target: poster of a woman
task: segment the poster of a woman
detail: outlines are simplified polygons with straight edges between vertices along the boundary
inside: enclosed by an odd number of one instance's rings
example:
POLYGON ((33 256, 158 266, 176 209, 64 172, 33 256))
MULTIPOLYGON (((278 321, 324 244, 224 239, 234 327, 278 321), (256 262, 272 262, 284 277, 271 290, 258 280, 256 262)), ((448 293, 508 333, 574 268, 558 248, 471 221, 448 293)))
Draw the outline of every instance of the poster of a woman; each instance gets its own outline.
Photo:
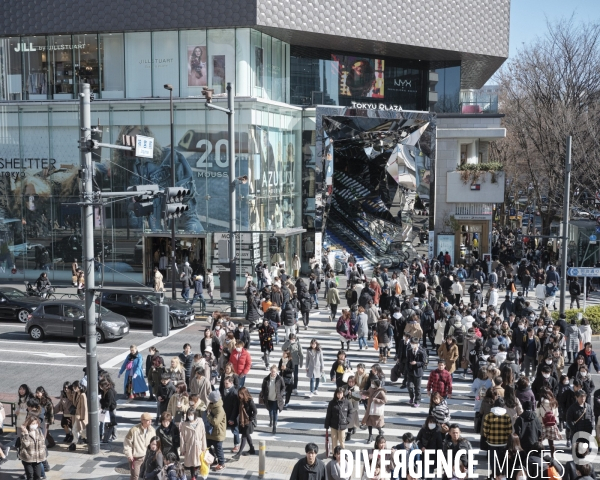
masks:
POLYGON ((207 86, 206 50, 206 46, 187 45, 188 59, 188 87, 199 86, 207 86))

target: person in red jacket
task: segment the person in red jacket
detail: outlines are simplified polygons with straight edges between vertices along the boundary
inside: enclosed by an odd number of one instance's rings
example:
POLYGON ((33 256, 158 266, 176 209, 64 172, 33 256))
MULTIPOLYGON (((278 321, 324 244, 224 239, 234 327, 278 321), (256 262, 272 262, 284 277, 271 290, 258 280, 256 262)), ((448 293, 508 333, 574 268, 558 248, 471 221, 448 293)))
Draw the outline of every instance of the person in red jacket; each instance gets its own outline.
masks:
POLYGON ((430 374, 427 386, 427 395, 431 395, 432 393, 437 392, 444 398, 450 398, 452 393, 452 376, 446 369, 445 361, 440 359, 438 362, 438 366, 437 370, 433 370, 430 374))
POLYGON ((252 363, 251 355, 244 347, 244 342, 240 340, 236 343, 236 347, 234 351, 230 355, 229 361, 233 366, 234 371, 238 375, 239 379, 239 388, 243 387, 245 383, 246 376, 250 370, 252 363))

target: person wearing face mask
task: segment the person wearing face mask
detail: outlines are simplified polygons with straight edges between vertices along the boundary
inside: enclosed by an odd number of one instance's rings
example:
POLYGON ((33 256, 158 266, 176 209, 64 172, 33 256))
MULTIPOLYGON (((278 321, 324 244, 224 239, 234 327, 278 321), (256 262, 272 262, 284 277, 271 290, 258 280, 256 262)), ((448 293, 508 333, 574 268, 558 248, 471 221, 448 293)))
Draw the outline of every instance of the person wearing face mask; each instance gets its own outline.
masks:
POLYGON ((424 370, 427 363, 427 354, 424 349, 420 348, 419 343, 419 338, 413 337, 411 340, 411 347, 407 353, 407 377, 406 381, 410 398, 408 404, 417 409, 419 407, 421 396, 421 382, 424 370))
POLYGON ((236 344, 235 351, 231 353, 229 361, 233 366, 235 372, 239 378, 239 386, 241 387, 245 385, 246 376, 250 370, 252 363, 252 359, 250 353, 244 347, 243 342, 239 340, 236 344))
POLYGON ((525 334, 521 336, 524 338, 522 342, 523 346, 523 361, 522 370, 526 375, 530 376, 535 368, 536 361, 541 350, 541 344, 539 338, 534 335, 533 327, 528 327, 525 334))
POLYGON ((538 403, 540 400, 540 395, 543 389, 546 388, 550 390, 553 394, 557 392, 558 386, 558 381, 551 375, 552 371, 552 367, 545 365, 541 368, 541 373, 535 377, 535 379, 532 385, 532 390, 538 403))
POLYGON ((434 416, 428 415, 423 425, 419 431, 415 440, 417 447, 421 450, 424 456, 426 450, 432 451, 430 458, 437 464, 436 455, 438 450, 442 450, 443 446, 443 438, 441 429, 434 416))
POLYGON ((590 406, 593 406, 593 396, 595 388, 595 385, 587 368, 583 366, 579 368, 579 371, 576 377, 576 380, 579 380, 583 389, 587 396, 587 401, 590 406))
POLYGON ((540 441, 548 440, 551 455, 554 456, 555 449, 554 442, 563 438, 558 428, 558 419, 559 415, 558 408, 558 403, 553 395, 549 390, 545 389, 542 393, 540 402, 538 408, 536 409, 536 413, 542 424, 542 433, 540 437, 540 441))
POLYGON ((180 435, 180 449, 181 455, 185 468, 189 470, 191 478, 196 478, 196 474, 200 466, 200 456, 207 448, 207 439, 204 422, 197 416, 195 410, 187 410, 185 420, 179 425, 180 435))
POLYGON ((559 378, 559 374, 555 364, 553 355, 550 352, 547 357, 539 364, 536 372, 536 376, 540 374, 544 366, 549 366, 551 369, 551 376, 558 382, 559 378))
POLYGON ((265 370, 269 370, 270 358, 270 354, 273 350, 273 338, 275 334, 275 331, 266 317, 258 330, 259 339, 265 367, 265 370))
POLYGON ((236 343, 237 345, 237 341, 242 341, 244 344, 244 348, 248 348, 248 347, 250 343, 250 335, 247 329, 245 329, 242 323, 239 323, 237 329, 234 330, 234 338, 236 339, 236 343))
POLYGON ((177 459, 179 459, 178 451, 180 446, 180 432, 178 426, 172 420, 172 415, 168 412, 163 412, 160 418, 160 422, 158 427, 156 430, 156 434, 160 440, 161 449, 162 453, 165 458, 169 453, 173 452, 176 456, 177 459))
POLYGON ((592 350, 592 346, 591 342, 584 343, 584 347, 578 354, 578 356, 583 356, 585 364, 588 370, 592 371, 591 370, 592 364, 597 372, 595 373, 600 373, 600 365, 597 358, 596 353, 592 350))
POLYGON ((19 457, 22 462, 25 469, 25 473, 27 480, 39 480, 42 476, 42 463, 46 461, 47 453, 45 443, 45 436, 40 426, 40 419, 34 416, 28 416, 24 422, 20 425, 18 433, 20 442, 19 457))

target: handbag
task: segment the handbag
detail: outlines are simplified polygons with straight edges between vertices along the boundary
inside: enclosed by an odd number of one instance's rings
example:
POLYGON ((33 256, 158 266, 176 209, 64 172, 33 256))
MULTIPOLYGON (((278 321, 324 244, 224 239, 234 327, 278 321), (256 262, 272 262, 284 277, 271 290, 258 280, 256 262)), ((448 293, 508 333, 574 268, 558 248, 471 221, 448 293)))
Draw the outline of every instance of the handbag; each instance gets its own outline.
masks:
POLYGON ((75 415, 77 410, 76 407, 77 406, 71 405, 69 408, 69 414, 71 415, 75 415))
POLYGON ((203 456, 203 460, 209 465, 210 465, 214 462, 215 458, 210 452, 208 449, 203 452, 204 458, 203 456))
POLYGON ((355 375, 352 369, 347 369, 344 373, 342 377, 342 381, 345 383, 347 383, 350 376, 354 376, 355 375))
POLYGON ((380 404, 372 401, 371 404, 369 411, 369 415, 376 416, 384 416, 385 404, 382 403, 380 404))
POLYGON ((133 361, 129 361, 126 366, 126 370, 132 370, 133 366, 133 361))

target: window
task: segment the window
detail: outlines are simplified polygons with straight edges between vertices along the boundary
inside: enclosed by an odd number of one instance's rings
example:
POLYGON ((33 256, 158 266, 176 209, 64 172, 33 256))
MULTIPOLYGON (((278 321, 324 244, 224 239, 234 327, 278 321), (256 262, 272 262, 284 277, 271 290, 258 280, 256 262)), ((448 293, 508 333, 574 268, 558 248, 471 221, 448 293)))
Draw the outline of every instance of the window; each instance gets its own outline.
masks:
POLYGON ((215 94, 226 93, 226 86, 227 82, 235 82, 235 56, 236 52, 235 41, 235 31, 233 30, 208 30, 208 52, 209 58, 208 69, 209 83, 215 94))
POLYGON ((124 98, 125 94, 124 64, 125 60, 124 55, 124 39, 123 34, 116 34, 100 34, 100 69, 102 92, 102 98, 106 99, 115 98, 124 98))
POLYGON ((178 53, 179 43, 177 31, 152 32, 152 73, 153 97, 169 97, 169 91, 164 88, 165 83, 173 85, 173 96, 179 97, 179 60, 178 53))
POLYGON ((21 39, 21 43, 18 47, 23 56, 23 63, 24 85, 25 93, 24 98, 30 100, 44 100, 48 98, 48 68, 49 64, 48 53, 46 49, 46 37, 25 37, 21 39))
POLYGON ((91 35, 73 35, 73 53, 75 69, 75 94, 80 83, 86 83, 90 84, 91 92, 99 94, 99 70, 98 47, 98 40, 97 35, 91 35))
POLYGON ((139 98, 152 96, 152 59, 151 36, 150 32, 125 33, 125 54, 126 76, 126 94, 127 98, 139 98))
POLYGON ((64 308, 64 316, 68 318, 79 318, 84 315, 83 310, 77 307, 70 305, 65 305, 64 308))
POLYGON ((48 55, 50 95, 55 99, 72 99, 74 91, 74 68, 72 44, 72 39, 70 35, 55 36, 48 37, 48 46, 47 57, 48 55))
POLYGON ((22 70, 20 37, 18 37, 0 39, 0 100, 22 100, 22 70))
POLYGON ((62 314, 62 305, 45 305, 44 308, 44 313, 47 315, 52 315, 61 316, 62 314))
POLYGON ((202 87, 208 85, 208 66, 206 42, 206 30, 198 30, 196 31, 181 31, 179 40, 180 56, 180 89, 182 97, 193 95, 201 95, 202 87))

